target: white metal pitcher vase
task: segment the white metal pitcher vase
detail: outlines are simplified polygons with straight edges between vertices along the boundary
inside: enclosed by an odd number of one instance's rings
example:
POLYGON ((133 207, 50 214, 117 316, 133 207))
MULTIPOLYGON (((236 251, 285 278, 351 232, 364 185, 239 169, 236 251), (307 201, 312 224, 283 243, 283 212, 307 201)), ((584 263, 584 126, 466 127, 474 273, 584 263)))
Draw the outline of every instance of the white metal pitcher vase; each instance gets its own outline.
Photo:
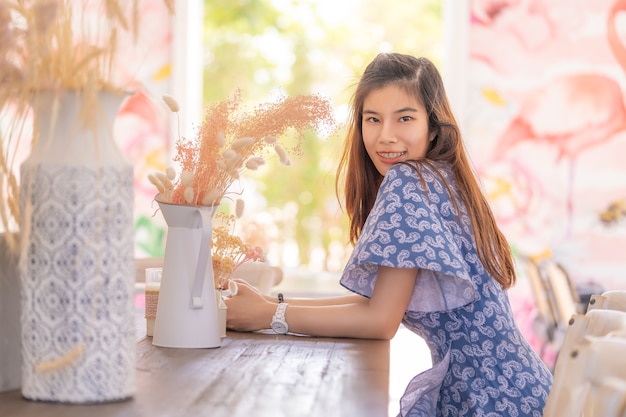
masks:
POLYGON ((212 264, 211 257, 212 221, 218 206, 190 206, 170 204, 159 202, 157 197, 157 201, 168 227, 159 298, 154 328, 153 345, 161 347, 182 348, 215 348, 221 346, 221 341, 212 264))

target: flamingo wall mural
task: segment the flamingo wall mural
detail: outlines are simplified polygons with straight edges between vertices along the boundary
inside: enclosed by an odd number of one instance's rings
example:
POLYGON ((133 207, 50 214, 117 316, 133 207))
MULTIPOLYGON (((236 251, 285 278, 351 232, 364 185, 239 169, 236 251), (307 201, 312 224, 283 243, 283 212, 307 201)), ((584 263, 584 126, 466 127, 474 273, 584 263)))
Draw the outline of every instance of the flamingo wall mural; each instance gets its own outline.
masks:
POLYGON ((532 300, 527 302, 528 291, 524 284, 523 259, 549 256, 565 267, 574 283, 596 289, 626 289, 626 223, 623 219, 626 205, 626 108, 624 100, 626 89, 626 0, 472 0, 470 4, 468 96, 464 128, 474 161, 497 217, 519 260, 520 283, 518 308, 532 308, 532 300))
POLYGON ((135 216, 135 246, 136 258, 163 256, 163 237, 165 233, 165 225, 160 216, 154 216, 155 208, 152 201, 154 197, 154 187, 150 185, 146 175, 151 172, 164 170, 169 159, 170 139, 170 127, 168 123, 168 112, 161 99, 162 94, 172 94, 172 81, 171 77, 172 57, 173 17, 162 0, 141 0, 139 4, 142 23, 137 39, 126 43, 127 48, 119 51, 122 57, 118 62, 125 63, 127 69, 121 68, 120 72, 127 77, 124 84, 131 86, 134 94, 127 99, 119 110, 115 128, 115 136, 122 151, 131 161, 134 168, 135 216))

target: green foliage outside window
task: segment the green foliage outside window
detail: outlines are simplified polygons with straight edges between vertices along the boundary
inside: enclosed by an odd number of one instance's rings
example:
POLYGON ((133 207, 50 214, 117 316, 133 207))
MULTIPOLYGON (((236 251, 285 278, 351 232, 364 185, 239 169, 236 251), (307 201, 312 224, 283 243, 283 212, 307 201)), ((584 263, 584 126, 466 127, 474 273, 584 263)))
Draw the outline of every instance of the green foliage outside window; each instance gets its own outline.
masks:
MULTIPOLYGON (((426 56, 436 62, 440 62, 442 53, 441 0, 427 0, 390 3, 386 0, 205 0, 204 50, 204 104, 217 102, 239 89, 248 103, 265 102, 278 92, 290 95, 317 93, 331 98, 338 111, 338 119, 343 118, 353 91, 352 87, 366 64, 377 53, 390 50, 426 56)), ((339 208, 335 192, 335 171, 342 148, 341 131, 336 137, 320 138, 311 133, 303 143, 301 156, 294 156, 291 168, 270 162, 264 169, 247 176, 255 180, 254 191, 265 205, 244 217, 242 231, 266 240, 252 242, 268 249, 270 254, 283 250, 280 241, 290 241, 297 246, 297 262, 301 265, 310 265, 312 253, 324 253, 318 269, 333 270, 341 268, 341 262, 333 261, 332 253, 347 244, 347 220, 339 208), (268 224, 253 225, 260 217, 274 220, 271 229, 261 230, 268 224), (247 228, 244 220, 253 218, 247 228)), ((273 262, 284 264, 288 256, 275 253, 273 262)), ((245 199, 253 190, 243 189, 245 199)))

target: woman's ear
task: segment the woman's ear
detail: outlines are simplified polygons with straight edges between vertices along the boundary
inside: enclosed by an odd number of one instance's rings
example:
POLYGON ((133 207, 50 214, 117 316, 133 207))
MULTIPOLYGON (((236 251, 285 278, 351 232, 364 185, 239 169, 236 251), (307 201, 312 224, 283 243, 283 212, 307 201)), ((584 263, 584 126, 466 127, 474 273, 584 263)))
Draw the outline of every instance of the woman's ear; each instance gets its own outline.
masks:
POLYGON ((434 130, 433 129, 430 133, 429 131, 429 142, 432 142, 437 135, 438 132, 434 130))

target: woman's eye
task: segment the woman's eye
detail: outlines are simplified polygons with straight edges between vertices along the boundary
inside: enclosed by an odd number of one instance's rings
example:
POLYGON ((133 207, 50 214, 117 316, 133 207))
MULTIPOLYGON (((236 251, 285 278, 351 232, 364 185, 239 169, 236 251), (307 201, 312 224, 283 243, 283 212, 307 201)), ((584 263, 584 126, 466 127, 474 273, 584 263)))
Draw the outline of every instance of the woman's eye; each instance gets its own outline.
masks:
POLYGON ((400 118, 400 121, 405 122, 411 121, 412 119, 412 117, 410 116, 404 116, 400 118))
POLYGON ((367 122, 372 123, 377 123, 379 120, 375 117, 370 117, 366 119, 367 122))

